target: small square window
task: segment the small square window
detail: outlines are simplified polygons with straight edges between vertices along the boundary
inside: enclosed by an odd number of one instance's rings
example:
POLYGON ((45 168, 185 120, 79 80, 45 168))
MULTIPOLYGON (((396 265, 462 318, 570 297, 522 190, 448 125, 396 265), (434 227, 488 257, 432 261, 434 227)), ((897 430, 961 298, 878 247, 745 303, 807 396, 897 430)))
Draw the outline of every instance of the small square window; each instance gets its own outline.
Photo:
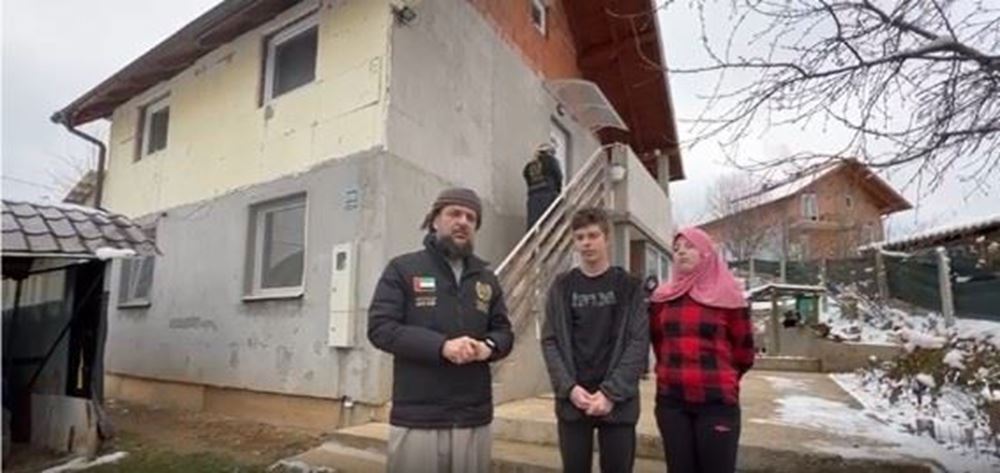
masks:
POLYGON ((253 247, 250 296, 289 296, 300 295, 303 285, 305 253, 306 207, 305 194, 259 205, 252 208, 250 233, 253 247))
POLYGON ((148 104, 141 109, 139 151, 137 159, 140 159, 165 149, 167 144, 170 111, 169 106, 168 97, 164 97, 148 104))
POLYGON ((151 301, 150 296, 153 277, 155 260, 155 256, 145 256, 147 257, 129 258, 121 261, 119 292, 118 303, 120 307, 149 305, 151 301))
POLYGON ((269 38, 266 43, 265 74, 264 101, 268 101, 314 81, 315 77, 317 60, 318 26, 317 16, 315 14, 293 24, 269 38))
POLYGON ((531 19, 536 29, 544 35, 547 33, 547 9, 545 0, 531 0, 531 19))

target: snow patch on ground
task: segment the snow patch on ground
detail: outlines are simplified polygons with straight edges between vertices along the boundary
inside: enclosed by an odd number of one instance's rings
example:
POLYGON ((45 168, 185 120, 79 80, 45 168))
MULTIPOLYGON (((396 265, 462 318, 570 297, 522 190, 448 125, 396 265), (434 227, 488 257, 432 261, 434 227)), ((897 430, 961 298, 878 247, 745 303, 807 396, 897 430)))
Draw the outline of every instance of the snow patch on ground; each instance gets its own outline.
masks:
POLYGON ((791 426, 864 438, 869 440, 863 447, 859 445, 849 448, 820 441, 807 443, 809 447, 829 453, 858 458, 903 459, 922 459, 938 466, 944 471, 974 473, 994 471, 1000 467, 1000 459, 983 454, 977 455, 951 449, 929 438, 915 435, 881 415, 868 409, 860 410, 852 407, 846 403, 805 395, 793 395, 778 399, 777 419, 752 419, 751 421, 791 426))
POLYGON ((881 427, 874 430, 878 438, 900 444, 898 451, 905 454, 937 460, 947 471, 970 472, 1000 471, 1000 438, 991 434, 985 417, 977 408, 977 400, 967 393, 949 386, 943 386, 940 395, 932 401, 917 385, 901 391, 893 401, 893 385, 888 382, 877 372, 866 372, 859 374, 835 374, 830 376, 864 406, 864 416, 880 421, 881 427))
POLYGON ((97 458, 92 461, 88 461, 82 457, 74 459, 64 464, 44 470, 42 473, 59 473, 84 470, 101 465, 115 463, 123 459, 128 456, 128 452, 118 452, 102 456, 97 458))
POLYGON ((943 359, 943 363, 944 363, 951 367, 960 370, 966 369, 963 361, 965 354, 962 350, 954 349, 947 353, 943 359))
POLYGON ((944 347, 947 341, 945 338, 925 332, 921 332, 914 330, 904 329, 900 332, 900 336, 904 343, 904 348, 909 352, 913 352, 916 348, 925 349, 939 349, 944 347))
POLYGON ((956 319, 954 329, 955 335, 961 338, 967 338, 989 342, 1000 349, 1000 322, 996 321, 972 319, 961 319, 956 319))
POLYGON ((809 391, 811 384, 808 380, 786 378, 788 377, 768 376, 765 375, 761 377, 770 383, 774 389, 781 391, 809 391))
POLYGON ((915 376, 916 381, 917 381, 928 388, 935 388, 937 384, 933 377, 928 374, 922 373, 915 376))

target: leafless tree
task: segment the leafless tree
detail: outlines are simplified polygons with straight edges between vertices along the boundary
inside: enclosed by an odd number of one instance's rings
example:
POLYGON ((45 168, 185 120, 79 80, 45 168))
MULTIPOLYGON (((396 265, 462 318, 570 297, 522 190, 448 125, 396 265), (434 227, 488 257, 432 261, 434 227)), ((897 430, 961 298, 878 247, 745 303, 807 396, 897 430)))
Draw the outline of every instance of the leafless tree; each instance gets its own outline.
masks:
POLYGON ((735 173, 718 177, 708 191, 708 200, 712 221, 706 228, 718 239, 730 256, 739 261, 744 261, 757 255, 775 234, 774 215, 764 215, 754 209, 760 204, 759 196, 760 184, 750 173, 735 173))
MULTIPOLYGON (((874 167, 906 169, 912 178, 934 189, 946 174, 974 182, 981 188, 994 178, 1000 165, 1000 1, 986 0, 688 0, 702 18, 702 41, 709 63, 691 67, 670 68, 671 74, 706 74, 716 78, 716 85, 701 115, 693 120, 693 143, 718 139, 736 164, 750 171, 780 167, 806 168, 841 156, 858 157, 874 167), (744 137, 782 126, 787 130, 811 127, 827 130, 834 126, 846 130, 846 139, 835 149, 813 150, 775 159, 755 159, 732 151, 744 137)), ((653 11, 633 13, 608 11, 609 15, 629 22, 636 31, 646 28, 656 10, 668 10, 675 0, 668 0, 653 11)), ((648 67, 660 67, 651 60, 648 67)))

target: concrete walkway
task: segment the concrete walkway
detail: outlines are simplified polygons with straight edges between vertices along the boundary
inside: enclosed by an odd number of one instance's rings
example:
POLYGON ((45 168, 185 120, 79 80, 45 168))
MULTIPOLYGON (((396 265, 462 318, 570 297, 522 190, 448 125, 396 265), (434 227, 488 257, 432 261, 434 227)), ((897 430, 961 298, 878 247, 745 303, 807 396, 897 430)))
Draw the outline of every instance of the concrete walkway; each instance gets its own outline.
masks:
MULTIPOLYGON (((753 371, 745 379, 742 386, 743 412, 743 429, 738 469, 743 472, 773 472, 806 471, 814 473, 852 471, 879 472, 931 472, 929 464, 916 456, 898 452, 898 446, 890 439, 880 440, 865 432, 865 422, 879 423, 876 419, 866 417, 858 403, 826 374, 770 371, 753 371), (831 416, 860 419, 859 435, 826 425, 831 416), (815 406, 816 416, 809 415, 815 406)), ((556 425, 551 398, 540 397, 507 403, 497 407, 494 425, 494 471, 559 471, 556 425)), ((372 423, 338 431, 325 445, 288 460, 290 464, 341 471, 358 472, 380 471, 384 464, 384 449, 389 427, 385 424, 372 423)), ((647 380, 642 386, 642 413, 638 427, 637 472, 665 472, 661 443, 653 415, 655 387, 647 380)))

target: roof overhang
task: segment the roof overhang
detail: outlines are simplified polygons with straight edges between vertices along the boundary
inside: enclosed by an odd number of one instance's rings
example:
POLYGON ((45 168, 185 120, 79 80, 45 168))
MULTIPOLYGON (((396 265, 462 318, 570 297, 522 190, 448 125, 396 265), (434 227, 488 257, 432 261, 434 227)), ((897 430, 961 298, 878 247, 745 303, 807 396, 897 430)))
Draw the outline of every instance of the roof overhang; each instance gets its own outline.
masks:
POLYGON ((52 116, 53 121, 74 126, 109 117, 117 107, 151 87, 178 74, 207 53, 266 22, 302 0, 225 0, 200 16, 135 60, 52 116))
MULTIPOLYGON (((595 0, 564 2, 584 78, 598 84, 628 127, 628 131, 607 128, 599 132, 604 142, 627 142, 654 176, 657 172, 656 155, 665 155, 669 160, 670 180, 684 179, 674 111, 671 101, 658 21, 653 0, 595 0), (631 20, 616 15, 650 11, 631 20)), ((109 117, 117 107, 151 87, 178 74, 207 53, 266 22, 302 0, 224 0, 52 116, 53 121, 74 126, 109 117)))
POLYGON ((912 209, 913 205, 887 182, 867 166, 854 159, 846 160, 847 166, 847 171, 851 173, 856 178, 854 182, 858 183, 862 189, 868 192, 876 198, 881 203, 879 210, 882 215, 887 215, 901 211, 912 209))
POLYGON ((593 0, 563 2, 578 53, 578 64, 585 78, 598 84, 625 121, 629 130, 606 129, 600 132, 602 140, 627 142, 650 172, 656 175, 656 155, 665 155, 669 158, 670 180, 684 179, 674 112, 671 99, 655 2, 648 0, 593 0))

